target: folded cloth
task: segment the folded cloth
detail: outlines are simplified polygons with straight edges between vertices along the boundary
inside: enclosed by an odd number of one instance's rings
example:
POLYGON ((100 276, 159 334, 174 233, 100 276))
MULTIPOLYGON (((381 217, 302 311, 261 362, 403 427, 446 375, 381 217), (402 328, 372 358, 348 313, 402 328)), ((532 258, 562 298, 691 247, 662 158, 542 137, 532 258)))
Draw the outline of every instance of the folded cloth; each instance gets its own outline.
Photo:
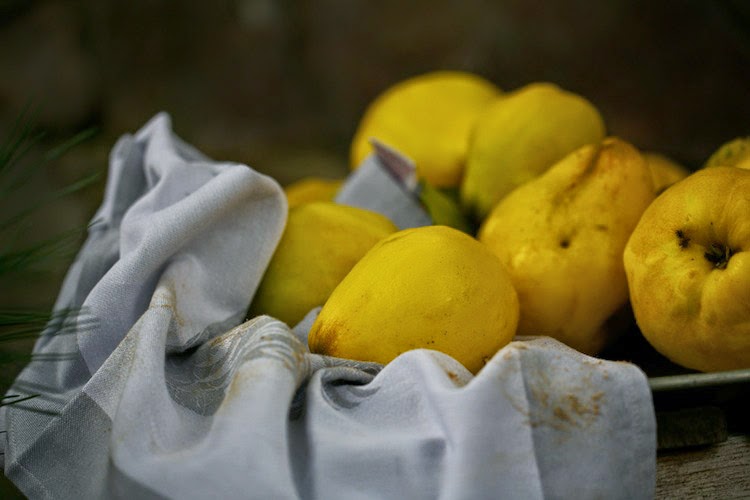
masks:
POLYGON ((404 229, 429 225, 433 221, 420 204, 418 197, 418 188, 415 165, 412 161, 395 150, 377 141, 373 141, 374 151, 345 181, 334 198, 337 203, 358 207, 378 212, 387 217, 400 229, 404 229))
POLYGON ((168 115, 159 114, 134 136, 124 136, 113 149, 104 201, 91 226, 90 234, 65 279, 55 308, 69 315, 49 326, 34 347, 35 357, 20 374, 10 393, 38 397, 0 408, 1 449, 6 475, 30 498, 425 498, 652 498, 655 486, 656 433, 653 406, 645 375, 635 365, 589 358, 549 338, 518 339, 499 351, 475 377, 446 354, 424 349, 409 351, 385 366, 311 354, 305 338, 318 309, 293 328, 265 315, 245 321, 244 313, 283 231, 286 214, 284 193, 275 181, 243 165, 212 161, 174 136, 168 115))

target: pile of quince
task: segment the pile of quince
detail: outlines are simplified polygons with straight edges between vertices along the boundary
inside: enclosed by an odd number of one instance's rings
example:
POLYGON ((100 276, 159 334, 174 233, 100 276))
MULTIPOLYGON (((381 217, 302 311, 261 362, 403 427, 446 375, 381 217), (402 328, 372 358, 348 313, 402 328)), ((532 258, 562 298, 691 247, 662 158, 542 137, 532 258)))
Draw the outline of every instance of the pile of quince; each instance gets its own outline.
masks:
POLYGON ((405 351, 418 348, 434 349, 449 354, 474 373, 515 335, 551 336, 584 353, 596 356, 614 339, 606 321, 629 304, 644 338, 659 352, 683 367, 704 371, 750 368, 750 138, 738 138, 722 146, 695 172, 656 152, 642 151, 624 139, 608 135, 602 115, 588 99, 549 83, 533 83, 507 93, 477 74, 440 71, 399 82, 375 99, 364 113, 351 145, 351 168, 356 169, 373 150, 372 138, 412 159, 421 183, 421 200, 436 224, 400 231, 383 215, 331 201, 342 181, 309 178, 286 188, 290 208, 286 230, 254 299, 249 314, 269 314, 293 325, 318 306, 323 306, 309 331, 308 342, 312 352, 385 364, 405 351))

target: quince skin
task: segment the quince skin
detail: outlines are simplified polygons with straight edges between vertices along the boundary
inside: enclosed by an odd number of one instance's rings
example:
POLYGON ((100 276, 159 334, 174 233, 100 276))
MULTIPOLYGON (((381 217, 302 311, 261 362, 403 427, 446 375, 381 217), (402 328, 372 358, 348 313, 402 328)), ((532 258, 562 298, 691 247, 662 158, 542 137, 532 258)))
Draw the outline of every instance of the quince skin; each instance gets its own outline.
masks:
POLYGON ((604 122, 598 110, 586 99, 550 83, 533 83, 495 99, 477 119, 469 145, 466 168, 460 191, 461 201, 465 211, 479 221, 487 215, 495 204, 516 187, 538 176, 569 153, 584 145, 601 141, 605 134, 604 122))
POLYGON ((357 360, 387 363, 405 351, 420 348, 434 349, 450 355, 474 373, 478 372, 486 361, 514 337, 518 319, 518 298, 507 273, 497 257, 473 237, 451 227, 434 225, 399 231, 382 240, 364 256, 334 290, 310 330, 308 342, 312 352, 357 360))
POLYGON ((321 201, 301 204, 290 210, 284 232, 249 308, 249 317, 265 314, 272 316, 293 327, 313 308, 323 305, 332 291, 363 255, 381 239, 396 231, 397 227, 383 215, 365 209, 321 201))
POLYGON ((357 168, 367 156, 373 152, 372 139, 379 141, 407 156, 415 163, 418 177, 436 188, 457 187, 463 175, 469 139, 476 118, 494 98, 500 94, 500 89, 489 81, 477 75, 459 71, 435 71, 412 77, 393 85, 377 97, 366 109, 354 135, 351 146, 351 169, 357 168))
POLYGON ((586 354, 596 355, 609 341, 604 325, 607 319, 628 302, 628 290, 622 259, 622 253, 629 236, 644 211, 654 198, 651 174, 641 154, 633 146, 617 138, 607 138, 600 143, 579 148, 551 167, 546 173, 514 190, 496 206, 480 228, 478 238, 498 255, 508 270, 519 296, 520 306, 519 335, 545 335, 553 337, 586 354))
POLYGON ((637 323, 644 336, 655 349, 676 363, 689 368, 706 372, 750 368, 750 171, 734 167, 713 167, 700 170, 664 191, 645 212, 625 248, 624 263, 630 290, 630 299, 637 323))

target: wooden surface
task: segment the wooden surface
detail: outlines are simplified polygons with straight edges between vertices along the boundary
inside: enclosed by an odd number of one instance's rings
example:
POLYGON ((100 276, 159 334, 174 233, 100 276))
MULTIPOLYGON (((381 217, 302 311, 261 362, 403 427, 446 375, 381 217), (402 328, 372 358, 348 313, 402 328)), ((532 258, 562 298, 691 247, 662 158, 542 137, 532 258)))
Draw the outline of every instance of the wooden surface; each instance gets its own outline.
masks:
POLYGON ((709 446, 659 452, 657 459, 657 476, 656 499, 727 499, 750 498, 750 434, 732 434, 724 442, 709 446))

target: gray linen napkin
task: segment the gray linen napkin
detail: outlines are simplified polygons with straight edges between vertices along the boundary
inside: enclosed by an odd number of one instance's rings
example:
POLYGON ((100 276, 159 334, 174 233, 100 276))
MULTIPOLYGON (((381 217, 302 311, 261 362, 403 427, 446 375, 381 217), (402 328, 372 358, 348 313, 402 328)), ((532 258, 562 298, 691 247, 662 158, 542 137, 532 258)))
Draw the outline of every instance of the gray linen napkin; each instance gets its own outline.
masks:
POLYGON ((33 361, 20 373, 11 393, 41 396, 0 409, 0 445, 6 474, 29 498, 449 498, 651 498, 655 491, 656 419, 646 378, 635 365, 590 358, 547 338, 518 339, 497 353, 475 377, 447 355, 428 350, 409 351, 385 366, 310 354, 305 339, 317 309, 293 329, 266 315, 244 321, 244 313, 282 233, 286 215, 285 195, 275 181, 243 165, 212 161, 174 136, 168 115, 158 114, 134 136, 123 136, 112 151, 104 203, 94 218, 88 238, 65 279, 56 306, 76 311, 61 325, 51 325, 35 346, 35 354, 66 354, 55 362, 33 361))

